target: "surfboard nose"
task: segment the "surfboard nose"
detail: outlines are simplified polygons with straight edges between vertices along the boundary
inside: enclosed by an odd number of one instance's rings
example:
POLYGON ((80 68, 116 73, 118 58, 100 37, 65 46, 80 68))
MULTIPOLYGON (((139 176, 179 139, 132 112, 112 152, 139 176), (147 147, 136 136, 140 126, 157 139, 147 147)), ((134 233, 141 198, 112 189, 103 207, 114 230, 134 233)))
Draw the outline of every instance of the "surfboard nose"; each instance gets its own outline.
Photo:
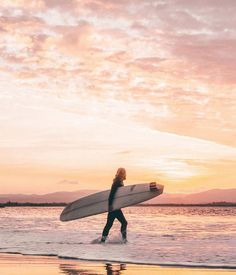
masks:
POLYGON ((63 215, 63 211, 60 216, 60 221, 66 221, 65 217, 63 215))

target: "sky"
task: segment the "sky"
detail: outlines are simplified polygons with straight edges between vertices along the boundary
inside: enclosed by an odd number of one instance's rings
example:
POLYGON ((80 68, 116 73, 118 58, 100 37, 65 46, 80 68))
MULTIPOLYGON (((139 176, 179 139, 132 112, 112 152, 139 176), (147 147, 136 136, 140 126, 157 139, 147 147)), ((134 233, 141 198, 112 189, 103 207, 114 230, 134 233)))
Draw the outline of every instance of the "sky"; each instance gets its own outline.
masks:
POLYGON ((236 0, 214 0, 197 1, 183 0, 67 0, 1 0, 0 9, 0 193, 31 193, 42 194, 51 192, 87 189, 109 189, 117 167, 125 167, 127 171, 127 184, 155 181, 164 184, 166 193, 190 193, 216 188, 234 188, 236 184, 236 103, 236 0))

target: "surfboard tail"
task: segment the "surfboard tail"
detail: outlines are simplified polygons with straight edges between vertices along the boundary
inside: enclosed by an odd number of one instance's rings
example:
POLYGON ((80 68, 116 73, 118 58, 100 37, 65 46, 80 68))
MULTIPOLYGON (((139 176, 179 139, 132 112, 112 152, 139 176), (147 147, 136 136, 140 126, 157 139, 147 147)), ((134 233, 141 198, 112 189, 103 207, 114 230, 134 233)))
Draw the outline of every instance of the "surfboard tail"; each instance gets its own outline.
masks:
POLYGON ((156 183, 157 182, 152 182, 149 184, 149 188, 151 192, 159 192, 159 194, 162 194, 163 192, 164 186, 156 183))
POLYGON ((151 182, 149 185, 150 191, 157 191, 158 189, 157 190, 157 186, 156 182, 151 182))

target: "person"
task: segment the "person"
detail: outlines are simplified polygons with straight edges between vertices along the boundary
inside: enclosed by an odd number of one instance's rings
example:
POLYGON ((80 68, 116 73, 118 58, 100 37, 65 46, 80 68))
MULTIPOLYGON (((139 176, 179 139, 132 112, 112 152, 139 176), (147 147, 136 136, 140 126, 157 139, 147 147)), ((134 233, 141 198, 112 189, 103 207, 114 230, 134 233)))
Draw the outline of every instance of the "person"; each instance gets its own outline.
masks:
POLYGON ((106 241, 107 237, 115 219, 117 218, 121 224, 121 231, 123 242, 127 243, 127 221, 124 216, 121 210, 122 209, 113 210, 113 204, 114 198, 118 188, 124 186, 123 182, 126 178, 126 170, 123 168, 119 168, 113 180, 113 182, 109 196, 108 201, 108 209, 107 222, 103 230, 102 235, 101 242, 103 243, 106 241))

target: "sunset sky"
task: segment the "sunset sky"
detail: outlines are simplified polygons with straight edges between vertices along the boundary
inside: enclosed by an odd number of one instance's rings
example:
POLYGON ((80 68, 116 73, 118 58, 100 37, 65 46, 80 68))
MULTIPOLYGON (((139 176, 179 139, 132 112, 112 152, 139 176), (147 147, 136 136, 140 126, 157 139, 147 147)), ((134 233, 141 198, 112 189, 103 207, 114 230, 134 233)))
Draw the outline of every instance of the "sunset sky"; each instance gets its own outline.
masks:
POLYGON ((165 193, 194 192, 215 188, 236 188, 236 0, 214 0, 197 1, 185 0, 66 0, 1 0, 0 9, 0 193, 44 193, 85 189, 108 189, 117 168, 121 166, 127 169, 127 184, 155 181, 165 184, 165 193))

